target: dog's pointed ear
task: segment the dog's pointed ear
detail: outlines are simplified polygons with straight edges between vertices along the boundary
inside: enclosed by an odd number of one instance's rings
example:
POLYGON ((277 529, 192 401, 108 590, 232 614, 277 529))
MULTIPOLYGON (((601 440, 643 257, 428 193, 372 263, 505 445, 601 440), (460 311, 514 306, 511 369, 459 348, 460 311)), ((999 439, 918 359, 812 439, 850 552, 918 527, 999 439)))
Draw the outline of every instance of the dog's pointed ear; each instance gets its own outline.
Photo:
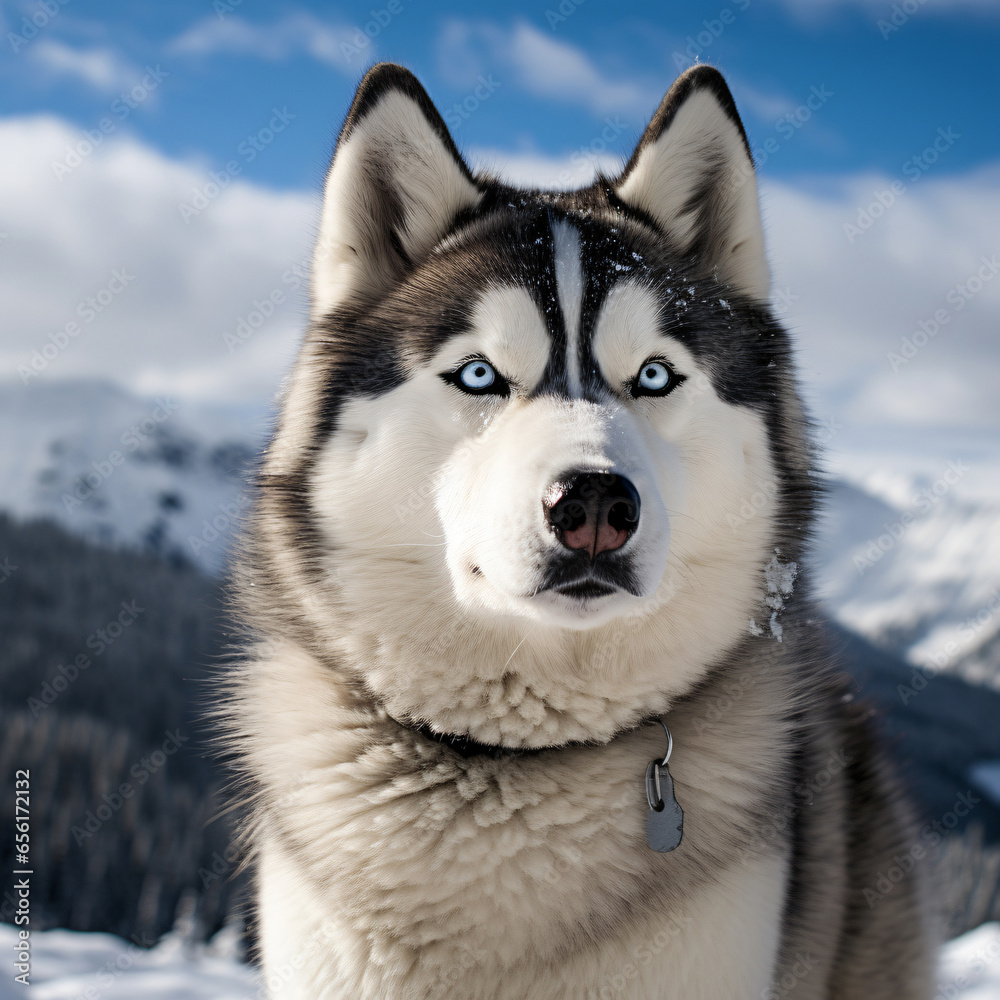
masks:
POLYGON ((752 153, 734 101, 722 75, 711 66, 698 65, 683 73, 668 91, 619 178, 611 183, 620 200, 650 215, 682 252, 693 254, 704 272, 756 299, 767 300, 770 288, 770 275, 765 253, 752 153))
POLYGON ((426 91, 408 69, 384 62, 373 67, 362 80, 340 134, 324 187, 324 200, 313 264, 313 318, 322 317, 342 301, 373 301, 396 282, 439 241, 457 215, 478 203, 482 194, 426 91))

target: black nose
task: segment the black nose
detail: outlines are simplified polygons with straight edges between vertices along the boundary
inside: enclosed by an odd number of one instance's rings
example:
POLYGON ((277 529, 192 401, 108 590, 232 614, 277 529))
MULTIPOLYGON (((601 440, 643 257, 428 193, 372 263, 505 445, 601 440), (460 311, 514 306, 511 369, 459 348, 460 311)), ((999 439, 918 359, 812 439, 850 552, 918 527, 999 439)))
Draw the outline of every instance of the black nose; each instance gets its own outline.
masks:
POLYGON ((563 545, 572 550, 587 550, 592 558, 601 552, 615 550, 623 546, 639 524, 640 501, 638 492, 628 478, 607 472, 571 472, 555 481, 546 492, 543 502, 546 520, 563 545))

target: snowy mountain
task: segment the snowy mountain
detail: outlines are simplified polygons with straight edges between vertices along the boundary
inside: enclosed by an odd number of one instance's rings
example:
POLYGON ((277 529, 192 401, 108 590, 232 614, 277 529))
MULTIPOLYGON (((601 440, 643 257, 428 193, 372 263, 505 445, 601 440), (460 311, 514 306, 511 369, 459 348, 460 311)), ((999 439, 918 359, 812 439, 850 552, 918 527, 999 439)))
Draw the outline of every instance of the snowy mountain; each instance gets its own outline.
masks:
MULTIPOLYGON (((82 381, 8 385, 0 387, 0 426, 6 446, 0 449, 0 507, 22 517, 48 516, 87 538, 183 554, 214 574, 224 568, 229 541, 240 520, 242 495, 247 472, 267 433, 270 417, 264 405, 207 407, 169 398, 141 399, 107 382, 82 381)), ((927 461, 927 447, 919 454, 896 448, 892 463, 841 457, 839 475, 830 478, 828 500, 816 546, 816 564, 820 593, 834 618, 877 645, 922 667, 957 669, 970 680, 1000 682, 1000 504, 988 489, 977 494, 966 488, 972 478, 962 460, 927 461)))
POLYGON ((942 477, 870 475, 863 483, 832 480, 816 547, 816 563, 820 595, 840 623, 930 673, 939 669, 957 669, 968 681, 1000 683, 1000 503, 962 496, 959 482, 950 483, 942 477))
POLYGON ((49 517, 90 540, 147 548, 166 554, 182 554, 213 573, 225 566, 228 543, 241 515, 241 500, 246 474, 266 434, 267 414, 265 408, 199 407, 172 397, 138 399, 111 383, 79 380, 55 383, 7 384, 0 389, 0 425, 6 445, 0 451, 0 507, 20 517, 49 517))

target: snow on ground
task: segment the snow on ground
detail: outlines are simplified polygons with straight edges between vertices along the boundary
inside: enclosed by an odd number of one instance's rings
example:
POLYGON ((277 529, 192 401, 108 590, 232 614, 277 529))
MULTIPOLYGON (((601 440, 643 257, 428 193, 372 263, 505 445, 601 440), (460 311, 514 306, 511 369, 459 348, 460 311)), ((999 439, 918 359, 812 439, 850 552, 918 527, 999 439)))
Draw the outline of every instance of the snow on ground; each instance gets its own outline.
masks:
POLYGON ((191 1000, 249 1000, 260 997, 257 971, 233 958, 230 943, 214 939, 208 945, 190 946, 170 934, 148 951, 113 935, 59 930, 32 933, 30 938, 32 959, 29 987, 14 981, 12 968, 17 929, 10 924, 0 924, 0 951, 4 956, 0 986, 0 1000, 191 1000))
POLYGON ((150 545, 164 553, 179 552, 214 573, 225 565, 228 541, 241 518, 241 495, 248 465, 261 446, 268 420, 266 406, 210 407, 167 396, 151 399, 136 397, 113 384, 92 379, 23 386, 15 382, 0 385, 0 507, 20 517, 50 517, 75 533, 101 543, 150 545))
POLYGON ((963 1000, 998 1000, 1000 996, 1000 923, 991 923, 982 926, 949 943, 944 950, 939 966, 938 991, 933 1000, 950 1000, 954 997, 959 997, 963 1000))
POLYGON ((821 520, 815 561, 820 595, 840 623, 917 665, 947 670, 959 665, 966 680, 1000 685, 1000 441, 994 431, 942 429, 907 435, 889 428, 872 428, 869 441, 837 439, 827 454, 829 493, 821 520))
MULTIPOLYGON (((32 963, 31 984, 26 988, 12 981, 10 958, 5 959, 0 986, 0 1000, 200 1000, 258 1000, 261 996, 255 971, 229 956, 232 950, 227 943, 190 948, 169 935, 148 952, 112 935, 53 930, 31 934, 32 963)), ((948 944, 941 957, 936 1000, 1000 1000, 1000 922, 985 925, 948 944)), ((0 924, 0 953, 11 956, 17 932, 12 925, 0 924)))

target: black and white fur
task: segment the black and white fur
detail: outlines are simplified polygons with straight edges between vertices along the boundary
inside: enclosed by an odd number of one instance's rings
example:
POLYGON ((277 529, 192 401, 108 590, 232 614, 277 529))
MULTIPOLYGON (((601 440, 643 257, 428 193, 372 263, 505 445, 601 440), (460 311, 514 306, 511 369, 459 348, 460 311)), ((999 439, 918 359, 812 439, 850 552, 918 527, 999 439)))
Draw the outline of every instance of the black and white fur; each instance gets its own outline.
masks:
POLYGON ((910 841, 906 810, 832 661, 802 567, 815 497, 807 422, 796 392, 789 339, 768 308, 769 279, 750 150, 730 93, 718 71, 700 65, 681 76, 667 94, 621 174, 568 194, 520 190, 469 171, 425 91, 406 69, 383 63, 366 74, 347 116, 329 172, 314 262, 312 316, 257 483, 254 513, 236 584, 253 641, 232 683, 226 719, 249 789, 263 972, 272 997, 496 1000, 614 998, 927 998, 934 956, 919 886, 910 878, 871 907, 865 893, 910 841), (616 548, 573 546, 551 515, 578 475, 633 484, 638 520, 604 530, 616 548), (645 764, 664 752, 663 718, 675 740, 670 768, 685 817, 682 845, 665 855, 646 846, 645 764), (471 392, 461 371, 473 361, 472 380, 496 377, 507 392, 471 392), (647 391, 667 371, 667 392, 647 391))

